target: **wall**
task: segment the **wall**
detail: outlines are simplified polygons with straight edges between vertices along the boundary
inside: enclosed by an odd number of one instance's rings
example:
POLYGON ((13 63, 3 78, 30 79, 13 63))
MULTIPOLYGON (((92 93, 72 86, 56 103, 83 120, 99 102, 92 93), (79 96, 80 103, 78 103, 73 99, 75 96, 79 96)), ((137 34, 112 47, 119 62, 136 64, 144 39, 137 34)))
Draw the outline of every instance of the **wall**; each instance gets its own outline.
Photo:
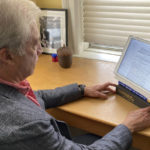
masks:
POLYGON ((41 8, 62 8, 62 0, 32 0, 37 2, 35 3, 41 8))

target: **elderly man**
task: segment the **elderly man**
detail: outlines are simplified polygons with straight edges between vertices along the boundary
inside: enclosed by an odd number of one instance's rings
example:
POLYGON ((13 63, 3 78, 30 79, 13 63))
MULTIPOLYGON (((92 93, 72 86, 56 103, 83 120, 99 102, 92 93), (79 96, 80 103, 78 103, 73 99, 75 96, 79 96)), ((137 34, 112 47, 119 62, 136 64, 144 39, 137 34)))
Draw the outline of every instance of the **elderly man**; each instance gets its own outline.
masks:
POLYGON ((34 3, 28 0, 0 0, 0 150, 103 150, 126 150, 130 147, 132 140, 132 133, 138 131, 142 130, 150 125, 150 107, 137 110, 128 115, 124 122, 116 127, 109 133, 102 138, 89 145, 85 145, 76 143, 62 135, 62 132, 56 120, 51 116, 45 112, 45 108, 55 107, 78 99, 84 96, 104 98, 106 99, 107 95, 102 92, 108 90, 106 91, 114 92, 109 86, 117 86, 112 83, 107 83, 103 85, 98 85, 90 87, 85 87, 82 85, 73 84, 63 87, 57 88, 53 90, 42 90, 33 92, 29 84, 25 79, 32 74, 41 51, 40 39, 37 22, 40 10, 34 3))

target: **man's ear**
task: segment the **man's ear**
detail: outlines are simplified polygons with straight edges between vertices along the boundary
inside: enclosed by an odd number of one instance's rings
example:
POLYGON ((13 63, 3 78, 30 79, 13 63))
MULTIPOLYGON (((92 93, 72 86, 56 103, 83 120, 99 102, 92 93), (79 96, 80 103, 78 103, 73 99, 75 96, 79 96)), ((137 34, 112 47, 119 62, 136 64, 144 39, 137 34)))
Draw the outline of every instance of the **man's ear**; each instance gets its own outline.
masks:
POLYGON ((13 59, 13 55, 5 48, 1 48, 3 49, 0 49, 0 61, 4 63, 11 63, 13 59))

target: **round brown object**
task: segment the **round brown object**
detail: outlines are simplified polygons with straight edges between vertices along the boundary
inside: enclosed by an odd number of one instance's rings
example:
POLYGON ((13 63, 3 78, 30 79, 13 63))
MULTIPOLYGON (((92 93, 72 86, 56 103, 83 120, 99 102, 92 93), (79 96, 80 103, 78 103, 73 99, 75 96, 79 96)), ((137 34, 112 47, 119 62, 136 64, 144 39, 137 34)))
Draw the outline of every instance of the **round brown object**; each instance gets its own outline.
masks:
POLYGON ((58 60, 59 63, 61 67, 66 68, 67 68, 71 67, 72 63, 72 53, 70 49, 68 47, 64 46, 62 47, 61 47, 57 50, 58 60))

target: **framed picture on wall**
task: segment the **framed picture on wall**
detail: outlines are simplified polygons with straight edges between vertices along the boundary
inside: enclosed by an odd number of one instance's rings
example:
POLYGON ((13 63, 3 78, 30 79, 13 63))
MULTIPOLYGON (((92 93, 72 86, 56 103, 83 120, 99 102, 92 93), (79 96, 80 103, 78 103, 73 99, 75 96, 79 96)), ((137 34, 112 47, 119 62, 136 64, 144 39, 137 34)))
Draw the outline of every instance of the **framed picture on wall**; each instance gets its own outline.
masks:
POLYGON ((43 48, 43 53, 47 53, 49 54, 56 53, 58 48, 62 47, 64 45, 68 46, 68 28, 67 23, 68 19, 67 14, 67 10, 65 9, 54 9, 42 8, 42 14, 40 18, 40 30, 41 40, 41 44, 43 48))

